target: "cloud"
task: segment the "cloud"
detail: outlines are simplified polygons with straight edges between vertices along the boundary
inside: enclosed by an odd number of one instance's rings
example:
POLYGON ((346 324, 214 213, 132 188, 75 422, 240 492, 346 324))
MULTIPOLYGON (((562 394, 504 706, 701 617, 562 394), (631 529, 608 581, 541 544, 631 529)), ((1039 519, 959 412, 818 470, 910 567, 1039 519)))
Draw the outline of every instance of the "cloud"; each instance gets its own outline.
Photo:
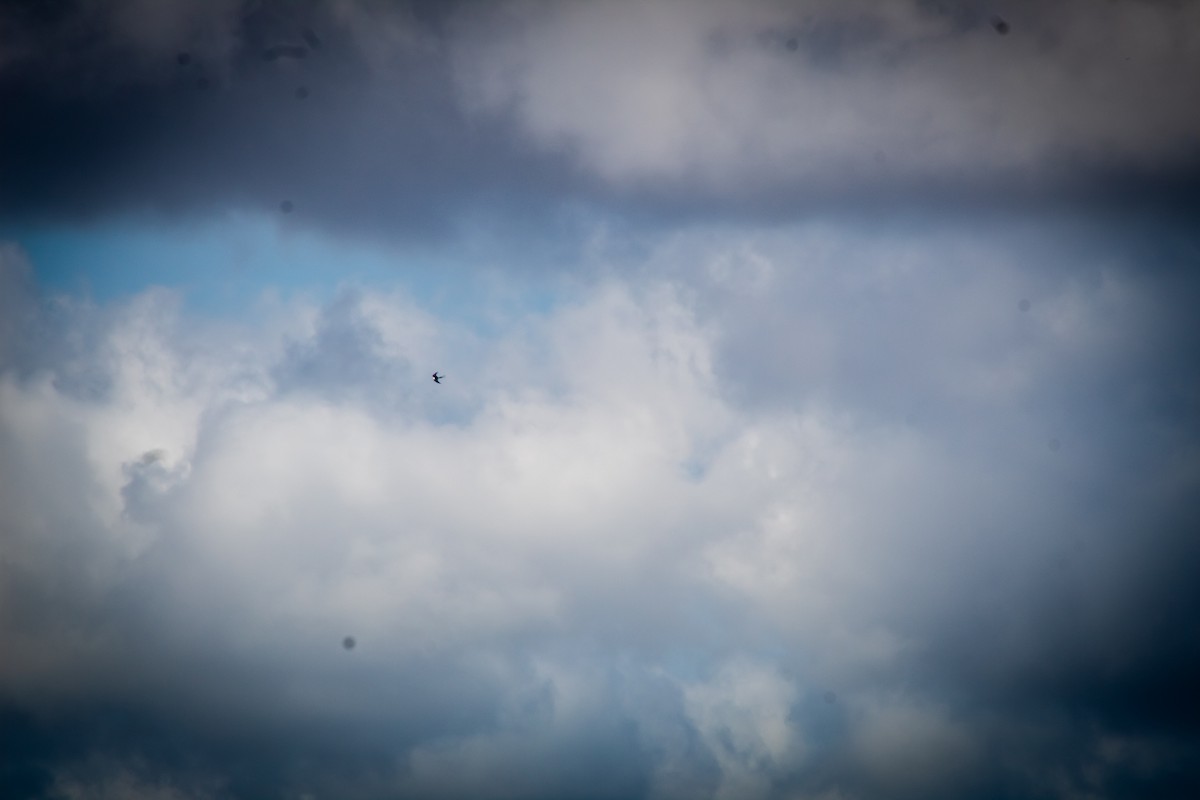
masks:
POLYGON ((104 3, 0 8, 0 228, 55 264, 0 242, 0 653, 0 795, 28 798, 733 797, 741 798, 1182 797, 1198 796, 1196 674, 1198 418, 1195 234, 1195 8, 1181 3, 736 3, 104 3), (138 240, 155 241, 139 259, 231 252, 247 314, 205 317, 186 293, 148 284, 106 301, 50 288, 86 262, 107 270, 138 240), (366 276, 311 300, 299 281, 338 269, 366 276), (91 231, 152 230, 169 216, 165 236, 90 236, 91 231))
POLYGON ((11 58, 0 70, 0 94, 13 113, 6 117, 0 162, 7 178, 0 192, 0 210, 6 219, 24 223, 134 216, 200 216, 233 208, 275 214, 288 201, 294 224, 422 240, 443 238, 499 195, 536 207, 541 187, 560 182, 545 160, 520 152, 495 128, 464 126, 453 102, 431 22, 410 6, 257 4, 164 4, 161 13, 141 14, 121 4, 67 3, 41 14, 6 12, 11 58), (311 47, 303 34, 319 32, 319 47, 311 47), (146 27, 145 35, 127 29, 131 19, 146 27), (266 58, 282 51, 305 58, 266 58), (510 192, 509 182, 519 183, 526 192, 510 192))
POLYGON ((116 215, 200 216, 235 209, 274 214, 284 201, 293 204, 289 223, 391 240, 440 241, 497 230, 516 253, 575 235, 574 214, 580 207, 649 225, 664 219, 734 214, 744 219, 789 219, 835 208, 870 214, 894 208, 1013 210, 1071 205, 1142 211, 1196 205, 1196 118, 1188 91, 1198 56, 1193 5, 1148 2, 1017 4, 1006 14, 1012 32, 1000 37, 990 22, 992 10, 975 3, 776 3, 372 4, 151 4, 66 3, 47 11, 5 11, 0 86, 6 109, 0 213, 17 223, 104 219, 116 215))
POLYGON ((194 780, 191 785, 183 787, 151 777, 148 773, 150 769, 143 763, 122 764, 96 760, 61 771, 55 777, 50 796, 62 800, 79 800, 83 798, 98 798, 102 800, 201 800, 221 797, 220 787, 212 781, 194 780))
POLYGON ((619 263, 543 313, 506 317, 487 338, 399 293, 349 286, 323 306, 299 299, 264 300, 253 323, 201 319, 160 288, 105 305, 39 292, 15 247, 4 250, 5 297, 18 321, 0 341, 0 649, 0 709, 31 750, 5 779, 31 796, 69 796, 85 785, 157 796, 347 796, 946 797, 995 793, 1126 796, 1187 792, 1196 708, 1182 700, 1196 660, 1192 582, 1195 472, 1194 382, 1182 368, 1194 350, 1191 274, 1137 272, 1128 252, 1051 267, 1091 246, 1002 232, 964 237, 821 224, 791 229, 684 230, 650 243, 637 280, 619 263))
POLYGON ((1153 3, 1017 4, 1010 15, 1012 36, 997 36, 982 5, 972 3, 652 3, 504 4, 461 17, 450 47, 467 106, 482 112, 510 112, 532 139, 546 149, 565 151, 607 183, 642 188, 666 183, 732 196, 802 184, 803 191, 834 197, 849 191, 912 185, 988 184, 1010 188, 1078 179, 1078 170, 1184 162, 1196 157, 1193 144, 1200 119, 1183 100, 1200 56, 1193 5, 1153 3))
POLYGON ((799 761, 804 754, 795 729, 789 722, 790 709, 797 693, 795 686, 780 675, 755 664, 736 661, 724 665, 714 680, 689 686, 685 690, 685 700, 691 720, 714 754, 721 768, 722 782, 712 796, 721 798, 770 796, 770 774, 786 766, 788 761, 799 761))

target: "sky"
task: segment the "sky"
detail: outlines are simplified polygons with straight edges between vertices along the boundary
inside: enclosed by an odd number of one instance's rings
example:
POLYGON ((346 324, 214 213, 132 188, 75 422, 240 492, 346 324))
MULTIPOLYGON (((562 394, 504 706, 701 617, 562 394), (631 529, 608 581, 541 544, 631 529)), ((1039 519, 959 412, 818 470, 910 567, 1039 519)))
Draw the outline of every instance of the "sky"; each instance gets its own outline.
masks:
POLYGON ((1162 0, 476 0, 58 0, 42 3, 0 1, 0 793, 21 800, 289 800, 406 798, 815 800, 1192 798, 1200 796, 1200 323, 1200 4, 1162 0))

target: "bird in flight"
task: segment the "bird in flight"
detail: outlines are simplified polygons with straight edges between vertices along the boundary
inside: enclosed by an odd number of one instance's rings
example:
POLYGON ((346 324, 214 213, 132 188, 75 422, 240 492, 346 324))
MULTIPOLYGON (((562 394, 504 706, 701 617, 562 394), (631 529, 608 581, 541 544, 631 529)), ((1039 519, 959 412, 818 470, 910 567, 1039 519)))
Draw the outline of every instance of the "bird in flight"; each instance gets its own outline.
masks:
POLYGON ((435 383, 439 383, 440 385, 441 379, 446 376, 439 375, 436 371, 432 376, 435 383))

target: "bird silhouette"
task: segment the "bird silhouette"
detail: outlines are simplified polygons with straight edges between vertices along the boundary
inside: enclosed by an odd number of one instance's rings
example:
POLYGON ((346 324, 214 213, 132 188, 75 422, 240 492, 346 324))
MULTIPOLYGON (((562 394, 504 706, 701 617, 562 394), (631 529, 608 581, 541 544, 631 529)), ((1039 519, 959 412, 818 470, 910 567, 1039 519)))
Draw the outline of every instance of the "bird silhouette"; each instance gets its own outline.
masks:
POLYGON ((446 376, 439 375, 436 371, 432 376, 435 383, 439 383, 440 385, 441 379, 442 378, 446 376))

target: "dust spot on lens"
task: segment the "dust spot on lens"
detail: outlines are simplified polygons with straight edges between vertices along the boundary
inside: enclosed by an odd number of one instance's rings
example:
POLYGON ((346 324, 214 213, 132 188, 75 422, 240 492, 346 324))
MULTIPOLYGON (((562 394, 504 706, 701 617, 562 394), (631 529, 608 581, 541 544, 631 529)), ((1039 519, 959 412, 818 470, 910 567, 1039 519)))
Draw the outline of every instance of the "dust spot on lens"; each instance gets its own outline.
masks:
POLYGON ((177 64, 180 66, 187 66, 191 61, 191 55, 187 52, 180 52, 176 58, 177 64))
POLYGON ((344 649, 348 651, 354 649, 356 645, 356 639, 352 636, 346 636, 342 641, 342 645, 344 649))
POLYGON ((280 203, 280 210, 285 214, 290 214, 294 209, 294 204, 289 200, 285 200, 280 203))
POLYGON ((295 95, 296 94, 297 99, 304 100, 309 96, 309 91, 307 87, 302 86, 297 88, 295 95))
POLYGON ((998 16, 993 16, 991 22, 992 26, 997 33, 1001 35, 1007 35, 1010 31, 1010 26, 1004 19, 998 16))
POLYGON ((824 701, 828 704, 832 704, 836 702, 837 698, 836 693, 831 690, 826 690, 823 695, 824 701))
POLYGON ((1048 448, 1053 452, 1059 451, 1061 447, 1061 442, 1056 438, 1051 438, 1047 444, 1048 448))
POLYGON ((1023 313, 1030 311, 1031 304, 1028 299, 1023 298, 1019 301, 1018 306, 1019 310, 1023 313))
POLYGON ((302 34, 303 38, 311 49, 318 49, 321 45, 321 41, 314 31, 310 28, 305 28, 302 34))
POLYGON ((797 38, 793 37, 788 39, 785 44, 786 49, 792 52, 794 52, 798 50, 799 43, 797 38))

